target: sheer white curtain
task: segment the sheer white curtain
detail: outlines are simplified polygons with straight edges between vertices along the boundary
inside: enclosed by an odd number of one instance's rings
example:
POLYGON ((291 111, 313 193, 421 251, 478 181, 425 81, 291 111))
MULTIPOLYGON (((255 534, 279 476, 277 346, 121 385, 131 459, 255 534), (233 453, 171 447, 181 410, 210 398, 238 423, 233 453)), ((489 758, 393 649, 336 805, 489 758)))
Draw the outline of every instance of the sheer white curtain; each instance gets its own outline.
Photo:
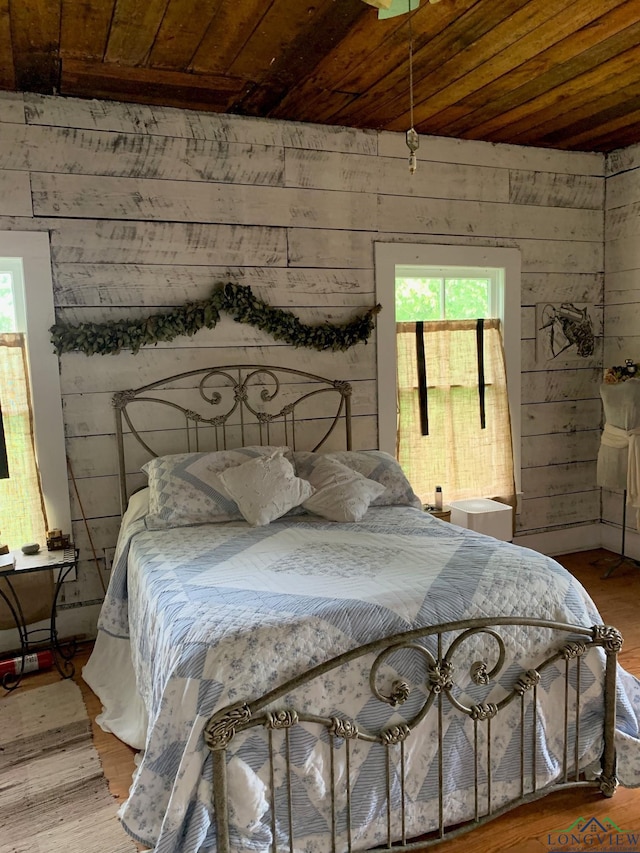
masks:
POLYGON ((398 418, 398 458, 416 492, 425 503, 433 503, 435 486, 442 486, 445 504, 453 500, 478 497, 494 498, 515 505, 513 457, 504 354, 499 319, 482 321, 463 320, 397 324, 398 418))

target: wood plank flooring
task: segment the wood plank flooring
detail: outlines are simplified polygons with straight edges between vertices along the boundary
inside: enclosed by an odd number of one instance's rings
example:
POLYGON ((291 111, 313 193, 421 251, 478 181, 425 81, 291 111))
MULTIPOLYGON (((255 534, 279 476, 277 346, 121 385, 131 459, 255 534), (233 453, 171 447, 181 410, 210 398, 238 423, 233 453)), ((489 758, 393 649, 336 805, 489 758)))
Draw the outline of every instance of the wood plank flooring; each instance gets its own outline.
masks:
MULTIPOLYGON (((567 827, 579 817, 609 818, 622 829, 640 832, 640 789, 619 788, 613 799, 606 799, 595 791, 583 790, 555 794, 535 803, 523 806, 472 832, 457 842, 444 842, 435 849, 454 851, 464 846, 465 853, 540 853, 549 851, 548 835, 567 827)), ((628 561, 616 569, 609 579, 602 578, 608 567, 618 559, 609 552, 598 550, 567 555, 557 559, 582 582, 595 602, 606 623, 613 625, 622 632, 625 642, 620 657, 621 664, 630 672, 640 677, 640 570, 628 561)), ((134 752, 111 735, 103 731, 93 722, 94 739, 112 794, 119 800, 126 798, 134 766, 134 752)), ((80 648, 75 660, 77 674, 75 679, 81 688, 92 722, 100 711, 100 702, 83 681, 79 674, 91 651, 91 645, 80 648)), ((56 680, 59 676, 54 670, 27 676, 19 689, 31 689, 56 680)))

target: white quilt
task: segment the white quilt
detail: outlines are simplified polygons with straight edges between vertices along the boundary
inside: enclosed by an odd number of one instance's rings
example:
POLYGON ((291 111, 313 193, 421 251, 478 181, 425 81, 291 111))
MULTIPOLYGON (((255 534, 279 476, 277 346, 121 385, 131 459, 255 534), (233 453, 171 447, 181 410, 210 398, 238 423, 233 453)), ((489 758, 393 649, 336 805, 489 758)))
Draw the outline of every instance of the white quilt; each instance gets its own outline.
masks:
MULTIPOLYGON (((257 529, 239 521, 147 532, 143 520, 134 523, 120 549, 99 623, 102 633, 130 640, 136 680, 149 717, 146 750, 121 818, 128 832, 160 853, 196 853, 215 849, 215 829, 212 816, 211 759, 201 734, 209 716, 229 704, 253 699, 318 663, 370 641, 413 628, 469 618, 519 616, 590 626, 602 621, 583 587, 555 561, 528 550, 443 523, 408 506, 372 508, 358 524, 335 524, 310 516, 286 518, 257 529)), ((413 684, 408 704, 395 712, 372 696, 367 679, 371 660, 342 669, 296 697, 298 705, 330 717, 337 712, 352 718, 365 729, 411 717, 425 697, 423 665, 410 657, 402 660, 402 675, 413 684)), ((230 789, 236 792, 230 835, 236 849, 266 851, 272 839, 267 793, 268 767, 261 728, 239 736, 229 749, 230 789)), ((326 849, 331 805, 322 777, 328 758, 326 741, 312 727, 292 731, 293 768, 302 785, 298 798, 303 807, 294 821, 296 849, 310 853, 326 849)), ((381 771, 382 751, 361 743, 351 756, 353 848, 362 849, 386 841, 386 794, 374 781, 381 771)), ((409 837, 431 830, 437 818, 437 769, 433 714, 414 731, 407 742, 409 837)), ((474 800, 468 722, 447 705, 444 716, 445 760, 445 818, 461 820, 472 816, 474 800)), ((509 656, 497 683, 482 689, 461 676, 461 696, 474 702, 496 701, 511 689, 518 674, 543 659, 551 638, 548 629, 531 632, 509 629, 509 656)), ((540 731, 537 753, 537 782, 540 787, 560 774, 564 719, 556 714, 560 688, 559 669, 547 670, 539 687, 540 731)), ((640 682, 622 671, 618 691, 618 775, 625 786, 640 786, 640 682)), ((514 780, 519 770, 519 708, 514 704, 491 723, 502 727, 491 759, 493 808, 520 792, 514 780)), ((579 749, 582 767, 598 761, 602 747, 601 725, 603 652, 593 649, 582 667, 583 711, 579 749)), ((466 650, 465 673, 477 654, 492 656, 489 639, 466 650)), ((282 761, 276 767, 277 801, 286 798, 282 761)), ((483 777, 479 796, 487 797, 487 780, 483 777)), ((338 824, 344 836, 344 808, 338 824)))

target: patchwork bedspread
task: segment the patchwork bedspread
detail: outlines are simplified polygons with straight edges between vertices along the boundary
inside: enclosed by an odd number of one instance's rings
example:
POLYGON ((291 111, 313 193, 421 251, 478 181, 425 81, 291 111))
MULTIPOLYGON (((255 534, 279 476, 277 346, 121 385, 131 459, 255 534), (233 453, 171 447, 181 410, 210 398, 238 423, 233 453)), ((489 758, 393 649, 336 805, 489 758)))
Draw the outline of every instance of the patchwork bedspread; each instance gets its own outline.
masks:
MULTIPOLYGON (((234 702, 249 701, 316 664, 372 640, 415 628, 461 619, 514 615, 590 626, 603 621, 582 586, 556 562, 537 553, 446 524, 407 506, 372 508, 359 524, 334 524, 310 515, 283 519, 258 529, 239 521, 147 532, 143 521, 134 522, 120 546, 99 628, 115 637, 130 637, 134 669, 150 719, 146 750, 121 817, 130 834, 159 853, 193 853, 215 849, 210 758, 201 736, 206 721, 216 710, 234 702)), ((237 849, 263 851, 269 847, 271 830, 264 791, 268 768, 259 730, 252 730, 230 746, 229 785, 240 793, 232 816, 231 837, 237 849)), ((337 672, 314 692, 308 689, 297 699, 319 714, 333 715, 337 709, 366 728, 385 719, 402 720, 402 713, 373 700, 368 683, 368 661, 337 672)), ((437 768, 433 767, 434 731, 427 718, 406 741, 409 779, 408 835, 427 832, 437 816, 437 768)), ((294 771, 303 783, 308 808, 305 823, 295 827, 300 850, 315 853, 330 822, 330 802, 318 772, 323 762, 319 738, 303 733, 292 745, 294 771)), ((360 849, 380 843, 386 836, 386 792, 376 790, 370 778, 380 769, 367 744, 357 745, 352 756, 354 847, 360 849)), ((640 786, 640 682, 621 671, 618 692, 618 774, 623 785, 640 786)), ((580 746, 583 767, 598 759, 602 748, 601 731, 603 654, 593 649, 585 663, 581 680, 585 694, 580 746)), ((541 727, 547 734, 538 751, 537 773, 539 786, 558 776, 564 721, 556 714, 553 667, 539 689, 541 727)), ((514 794, 517 717, 501 714, 506 730, 493 757, 493 797, 498 804, 514 794)), ((473 814, 473 779, 454 780, 448 773, 444 815, 460 820, 473 814)), ((513 648, 518 650, 518 668, 540 663, 550 638, 545 628, 526 636, 513 629, 513 648)), ((444 729, 453 764, 462 766, 469 737, 456 716, 446 713, 444 729)), ((494 700, 471 685, 464 685, 475 701, 494 700)), ((404 711, 409 718, 421 696, 417 688, 404 711)), ((504 672, 518 670, 508 659, 504 672)), ((505 692, 499 684, 488 689, 505 692)))

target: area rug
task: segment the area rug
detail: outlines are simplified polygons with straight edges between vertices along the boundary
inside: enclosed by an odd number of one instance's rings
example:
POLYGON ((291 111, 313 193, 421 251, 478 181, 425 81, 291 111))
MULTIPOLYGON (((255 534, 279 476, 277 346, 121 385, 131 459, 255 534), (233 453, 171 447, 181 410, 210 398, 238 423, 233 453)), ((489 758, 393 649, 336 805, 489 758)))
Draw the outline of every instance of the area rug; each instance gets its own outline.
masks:
POLYGON ((31 690, 18 689, 14 692, 0 697, 0 853, 136 853, 137 845, 123 830, 117 818, 117 802, 109 792, 97 752, 92 742, 90 724, 79 687, 68 679, 31 690))

